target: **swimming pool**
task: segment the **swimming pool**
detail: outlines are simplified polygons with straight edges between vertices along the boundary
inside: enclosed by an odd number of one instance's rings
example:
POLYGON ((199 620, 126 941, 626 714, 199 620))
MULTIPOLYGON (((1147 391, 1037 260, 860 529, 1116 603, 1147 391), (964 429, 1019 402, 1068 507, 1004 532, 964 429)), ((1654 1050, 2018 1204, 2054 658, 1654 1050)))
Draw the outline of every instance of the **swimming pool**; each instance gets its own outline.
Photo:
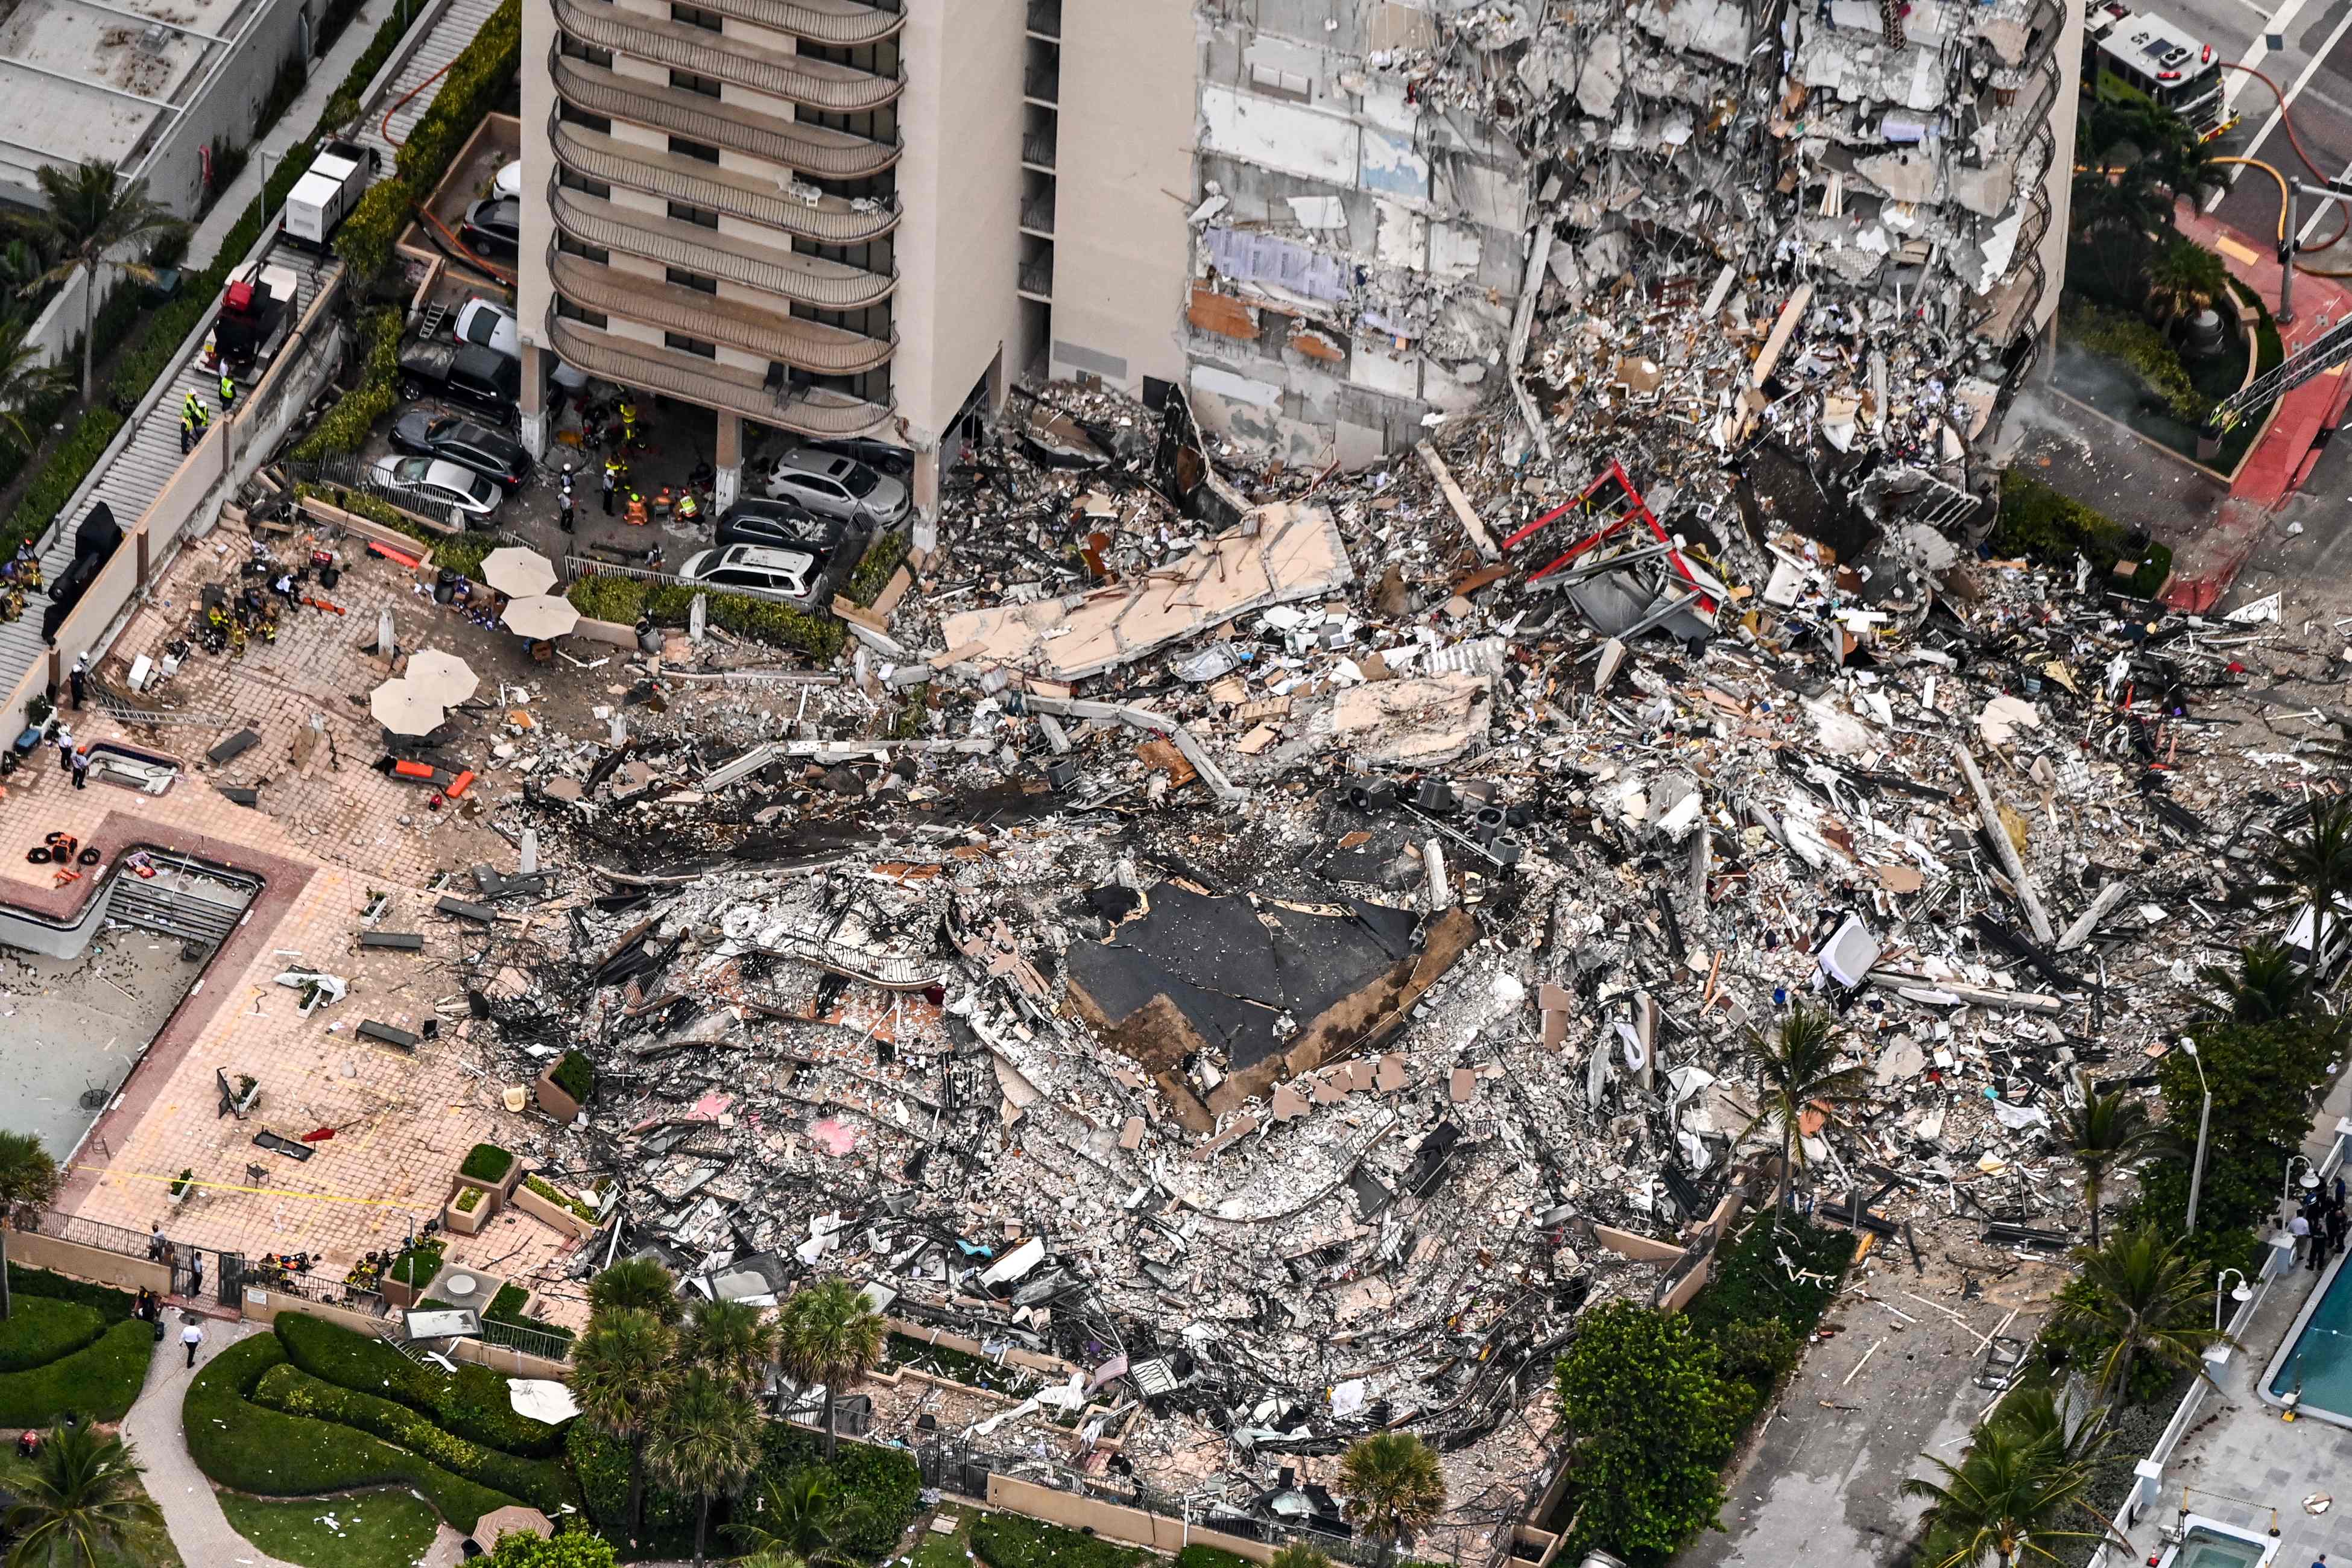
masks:
POLYGON ((2341 1256, 2330 1263, 2322 1282, 2305 1302, 2294 1326, 2271 1364, 2258 1390, 2265 1402, 2280 1407, 2293 1406, 2301 1415, 2352 1428, 2352 1278, 2346 1275, 2341 1256))
POLYGON ((2186 1520, 2183 1539, 2163 1558, 2162 1568, 2259 1568, 2270 1563, 2281 1544, 2191 1514, 2186 1520))

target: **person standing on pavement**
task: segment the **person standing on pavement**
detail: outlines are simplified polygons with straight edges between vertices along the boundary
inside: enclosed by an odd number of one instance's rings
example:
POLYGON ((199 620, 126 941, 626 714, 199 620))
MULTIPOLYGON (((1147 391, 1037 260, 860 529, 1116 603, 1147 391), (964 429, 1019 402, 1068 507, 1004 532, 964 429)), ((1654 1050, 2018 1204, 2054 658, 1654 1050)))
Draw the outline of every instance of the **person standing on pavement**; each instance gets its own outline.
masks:
POLYGON ((614 514, 615 496, 620 474, 620 465, 616 459, 607 458, 603 468, 602 491, 603 512, 609 517, 614 514))
POLYGON ((71 773, 73 788, 77 790, 84 789, 90 762, 89 756, 86 747, 75 751, 71 757, 71 773))
POLYGON ((2295 1263, 2302 1263, 2310 1248, 2311 1229, 2308 1220, 2299 1211, 2290 1218, 2287 1228, 2293 1241, 2293 1258, 2295 1263))
POLYGON ((235 378, 229 370, 224 365, 220 377, 218 386, 221 406, 225 414, 233 406, 236 392, 235 378))
POLYGON ((69 673, 69 679, 72 708, 77 711, 84 708, 88 666, 88 653, 84 653, 79 656, 69 673))
POLYGON ((181 1342, 186 1352, 186 1367, 193 1368, 195 1363, 198 1349, 201 1345, 205 1337, 200 1320, 193 1313, 184 1314, 184 1326, 181 1334, 181 1342))

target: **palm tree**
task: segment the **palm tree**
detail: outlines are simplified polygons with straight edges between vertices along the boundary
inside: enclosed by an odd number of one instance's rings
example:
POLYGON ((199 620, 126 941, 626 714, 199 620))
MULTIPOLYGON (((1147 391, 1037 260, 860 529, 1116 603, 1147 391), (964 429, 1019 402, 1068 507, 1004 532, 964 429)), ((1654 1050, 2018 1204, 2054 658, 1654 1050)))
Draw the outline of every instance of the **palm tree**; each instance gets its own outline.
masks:
POLYGON ((2089 1465, 2066 1462, 2048 1436, 1995 1420, 1976 1429, 1970 1449, 1958 1467, 1930 1455, 1927 1461, 1944 1474, 1940 1482, 1912 1477, 1901 1483, 1904 1496, 1927 1500, 1928 1540, 1944 1550, 1926 1554, 1920 1568, 1971 1568, 1990 1557, 2003 1568, 2015 1568, 2029 1559, 2054 1563, 2061 1560, 2044 1542, 2085 1539, 2099 1532, 2063 1528, 2061 1521, 2083 1504, 2093 1477, 2089 1465))
POLYGON ((29 454, 37 442, 25 416, 37 403, 56 393, 67 379, 61 368, 42 363, 42 349, 25 342, 29 324, 13 313, 0 314, 0 439, 18 451, 29 454))
POLYGON ((833 1276, 800 1289, 787 1300, 780 1315, 782 1363, 792 1377, 804 1385, 823 1384, 826 1391, 824 1427, 827 1462, 836 1456, 835 1411, 841 1391, 880 1364, 887 1339, 884 1320, 873 1310, 861 1287, 843 1276, 833 1276))
POLYGON ((782 1478, 769 1475, 752 1499, 751 1513, 740 1516, 728 1529, 730 1536, 753 1555, 790 1557, 815 1568, 840 1568, 857 1560, 841 1548, 842 1538, 871 1511, 841 1491, 825 1470, 814 1465, 782 1478))
POLYGON ((2084 1178, 2085 1205, 2090 1222, 2090 1247, 2100 1247, 2100 1212, 2108 1178, 2125 1173, 2152 1155, 2169 1142, 2168 1134, 2150 1119, 2146 1102, 2120 1088, 2101 1095, 2095 1089, 2090 1074, 2084 1070, 2077 1080, 2082 1101, 2077 1105, 2062 1105, 2053 1128, 2059 1147, 2076 1161, 2084 1178))
POLYGON ((766 1371, 776 1360, 780 1331, 777 1322, 761 1308, 740 1301, 697 1300, 688 1310, 678 1335, 681 1353, 688 1363, 702 1366, 751 1392, 756 1392, 766 1371))
POLYGON ((101 1435, 91 1423, 53 1428, 43 1437, 28 1478, 12 1484, 17 1494, 16 1504, 6 1511, 5 1526, 16 1538, 6 1560, 10 1568, 100 1568, 121 1562, 152 1561, 135 1550, 142 1542, 163 1531, 163 1517, 137 1479, 143 1470, 130 1447, 118 1436, 101 1435))
POLYGON ((573 1348, 572 1392, 585 1420, 629 1447, 631 1458, 627 1507, 628 1528, 633 1544, 641 1531, 645 1469, 648 1440, 668 1401, 675 1376, 671 1363, 677 1345, 675 1331, 648 1310, 621 1307, 598 1311, 573 1348))
POLYGON ((1331 1560, 1326 1553, 1309 1545, 1295 1542, 1276 1550, 1269 1561, 1268 1568, 1332 1568, 1331 1560))
POLYGON ((2060 1465, 2093 1467, 2105 1458, 2114 1440, 2114 1433, 2096 1412, 2070 1426, 2054 1390, 2045 1387, 2019 1390, 2001 1402, 1996 1419, 2003 1426, 2043 1445, 2050 1457, 2060 1465))
MULTIPOLYGON (((2220 965, 2200 966, 2198 977, 2216 989, 2226 1005, 2226 1016, 2236 1022, 2255 1024, 2277 1022, 2301 1014, 2308 1005, 2310 978, 2298 964, 2292 951, 2273 940, 2262 939, 2239 950, 2240 971, 2235 976, 2220 965)), ((2217 1011, 2208 1003, 2207 1012, 2217 1011)))
POLYGON ((1381 1542, 1380 1563, 1385 1566, 1400 1541, 1433 1522, 1444 1510, 1448 1495, 1436 1451, 1416 1435, 1406 1431, 1385 1431, 1360 1439, 1345 1452, 1340 1468, 1340 1487, 1346 1498, 1345 1517, 1370 1531, 1381 1542))
POLYGON ((648 1458, 656 1472, 673 1486, 694 1494, 698 1502, 695 1557, 697 1568, 704 1563, 709 1510, 713 1497, 740 1486, 757 1465, 762 1420, 755 1402, 737 1386, 699 1367, 686 1372, 664 1409, 648 1447, 648 1458))
POLYGON ((95 320, 102 287, 101 267, 107 264, 140 283, 153 282, 156 270, 142 260, 124 259, 117 252, 186 226, 149 196, 144 178, 121 183, 116 163, 91 160, 69 169, 47 164, 35 171, 47 208, 47 226, 58 244, 58 259, 36 284, 64 283, 76 269, 87 269, 81 389, 86 400, 90 395, 93 373, 95 320))
POLYGON ((2305 894, 2314 914, 2312 950, 2315 981, 2324 981, 2326 965, 2327 926, 2336 919, 2337 896, 2352 887, 2352 796, 2338 797, 2315 808, 2302 833, 2291 838, 2272 857, 2271 871, 2280 883, 2305 894))
MULTIPOLYGON (((1863 1068, 1837 1066, 1839 1052, 1830 1016, 1798 1004, 1792 1005, 1771 1036, 1750 1030, 1741 1054, 1758 1074, 1760 1107, 1749 1129, 1767 1121, 1778 1122, 1781 1137, 1781 1181, 1788 1185, 1804 1156, 1797 1128, 1804 1110, 1816 1108, 1833 1124, 1838 1109, 1864 1099, 1869 1083, 1863 1068)), ((1780 1205, 1776 1203, 1775 1226, 1779 1228, 1780 1205)))
POLYGON ((37 1137, 22 1133, 0 1132, 0 1321, 7 1317, 12 1308, 6 1280, 6 1228, 15 1223, 20 1211, 47 1208, 54 1200, 61 1180, 58 1166, 37 1137))
POLYGON ((2147 266, 2147 301, 2159 323, 2172 323, 2192 316, 2221 297, 2228 289, 2229 275, 2221 257, 2187 239, 2174 238, 2158 250, 2147 266))
POLYGON ((589 1283, 589 1300, 593 1313, 610 1310, 625 1309, 650 1312, 667 1325, 677 1326, 684 1314, 685 1303, 677 1296, 672 1277, 657 1261, 643 1258, 625 1259, 597 1273, 589 1283))
POLYGON ((2126 1399, 2135 1362, 2143 1354, 2211 1381, 2201 1358, 2212 1345, 2235 1345, 2226 1334, 2208 1325, 2212 1304, 2200 1266, 2182 1252, 2176 1240, 2160 1237, 2152 1226, 2142 1226, 2110 1240, 2103 1249, 2076 1249, 2084 1290, 2061 1301, 2058 1318, 2114 1342, 2100 1366, 2097 1381, 2102 1397, 2112 1405, 2126 1399))

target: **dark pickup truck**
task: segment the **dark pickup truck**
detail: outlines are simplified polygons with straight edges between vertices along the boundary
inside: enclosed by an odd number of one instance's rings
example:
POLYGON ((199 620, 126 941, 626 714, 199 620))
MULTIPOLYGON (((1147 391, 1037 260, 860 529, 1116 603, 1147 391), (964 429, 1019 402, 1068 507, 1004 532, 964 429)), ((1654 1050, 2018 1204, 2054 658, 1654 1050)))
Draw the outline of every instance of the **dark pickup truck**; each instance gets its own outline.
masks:
POLYGON ((501 427, 511 427, 518 422, 520 384, 520 363, 486 347, 442 341, 419 341, 403 349, 399 362, 401 395, 411 400, 431 397, 475 411, 501 427))

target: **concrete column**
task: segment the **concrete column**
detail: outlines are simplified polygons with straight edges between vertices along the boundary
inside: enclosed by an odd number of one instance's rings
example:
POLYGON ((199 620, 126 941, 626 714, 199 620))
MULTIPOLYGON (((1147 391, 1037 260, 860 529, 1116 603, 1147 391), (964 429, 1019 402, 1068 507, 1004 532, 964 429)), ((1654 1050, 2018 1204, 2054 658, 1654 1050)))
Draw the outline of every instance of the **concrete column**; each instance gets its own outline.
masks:
POLYGON ((717 413, 714 500, 716 510, 722 512, 736 502, 740 490, 743 458, 742 420, 739 415, 722 410, 717 413))
POLYGON ((150 536, 145 527, 137 528, 132 536, 136 548, 136 584, 142 592, 149 584, 151 575, 150 536))
POLYGON ((521 379, 519 439, 535 459, 544 457, 547 444, 545 408, 545 385, 549 368, 546 351, 539 345, 526 341, 521 346, 521 379))
POLYGON ((910 527, 910 542, 915 548, 928 552, 937 550, 939 505, 941 478, 940 443, 935 441, 916 450, 914 469, 909 478, 914 512, 910 527))

